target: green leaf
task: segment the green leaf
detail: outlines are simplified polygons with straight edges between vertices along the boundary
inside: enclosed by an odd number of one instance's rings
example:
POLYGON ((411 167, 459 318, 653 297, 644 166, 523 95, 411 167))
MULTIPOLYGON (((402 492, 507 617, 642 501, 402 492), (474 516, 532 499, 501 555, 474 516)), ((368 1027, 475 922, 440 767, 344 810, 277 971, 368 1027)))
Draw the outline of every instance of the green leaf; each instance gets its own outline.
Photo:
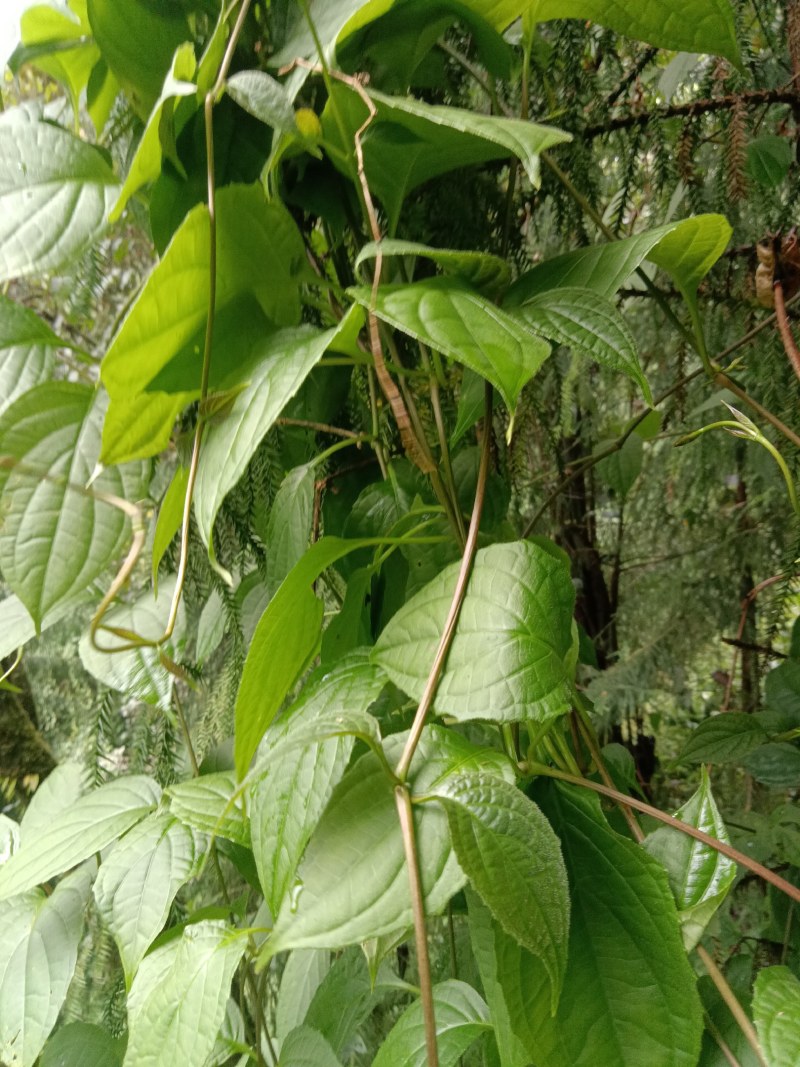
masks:
MULTIPOLYGON (((632 434, 624 442, 622 446, 596 464, 597 471, 601 478, 620 499, 624 500, 638 479, 643 467, 643 445, 640 435, 632 434)), ((599 441, 596 448, 596 454, 601 452, 614 441, 599 441)))
POLYGON ((639 234, 613 242, 581 248, 546 261, 522 275, 508 292, 503 306, 511 307, 526 303, 538 294, 565 286, 592 290, 601 296, 611 298, 646 258, 668 272, 685 296, 691 294, 725 249, 731 234, 731 227, 723 216, 707 214, 659 226, 639 234))
MULTIPOLYGON (((0 473, 3 513, 0 525, 0 564, 5 580, 28 609, 38 628, 49 611, 82 596, 91 582, 102 574, 127 541, 129 521, 121 510, 69 486, 84 487, 96 470, 100 444, 100 429, 104 411, 103 397, 85 386, 64 382, 47 382, 25 393, 0 417, 0 454, 18 461, 21 469, 0 473)), ((138 464, 103 471, 92 483, 92 491, 135 500, 144 494, 144 468, 138 464)))
POLYGON ((787 176, 793 161, 794 155, 791 143, 784 137, 772 135, 764 135, 750 142, 747 148, 747 172, 762 187, 773 188, 781 184, 787 176))
POLYGON ((190 40, 192 35, 180 7, 154 5, 145 0, 88 0, 88 15, 93 34, 105 61, 128 92, 141 117, 146 117, 157 99, 175 51, 182 42, 190 40))
POLYGON ((541 960, 550 979, 552 1011, 556 1010, 566 968, 570 906, 569 889, 559 841, 541 810, 514 786, 495 776, 479 773, 448 778, 436 789, 436 796, 445 804, 454 848, 461 867, 503 928, 520 944, 541 960))
MULTIPOLYGON (((711 917, 725 898, 736 877, 736 864, 732 860, 699 841, 677 830, 665 826, 659 828, 645 839, 644 846, 665 867, 677 906, 685 946, 688 951, 696 945, 711 917)), ((677 818, 728 844, 730 839, 711 792, 707 770, 702 768, 700 787, 675 814, 677 818)))
POLYGON ((646 403, 652 405, 652 393, 640 366, 634 339, 624 319, 610 300, 589 289, 561 287, 540 294, 525 304, 523 315, 526 321, 550 340, 573 348, 594 361, 626 375, 640 386, 646 403))
POLYGON ((245 940, 223 922, 203 921, 186 927, 179 942, 158 949, 144 960, 134 980, 128 1000, 130 1032, 125 1063, 154 1067, 173 1067, 177 1064, 203 1064, 213 1049, 224 1018, 232 979, 246 945, 245 940))
MULTIPOLYGON (((143 186, 155 180, 161 172, 162 160, 162 143, 168 145, 174 141, 175 132, 173 126, 177 101, 184 97, 197 95, 197 87, 191 80, 196 74, 196 61, 192 44, 186 41, 176 51, 159 96, 147 121, 118 198, 109 215, 109 221, 113 222, 119 219, 129 199, 143 186)), ((173 150, 172 154, 177 160, 177 155, 173 150)))
POLYGON ((369 971, 365 954, 361 946, 348 949, 340 955, 323 979, 312 1000, 305 1019, 305 1025, 321 1033, 336 1054, 345 1057, 359 1029, 380 1001, 384 992, 380 976, 373 979, 369 971))
POLYGON ((265 898, 273 915, 277 915, 292 883, 298 862, 331 796, 347 767, 355 740, 353 734, 325 735, 331 728, 342 730, 356 717, 362 716, 379 695, 385 683, 383 672, 370 663, 363 653, 354 653, 329 673, 318 672, 317 677, 306 684, 299 699, 280 720, 268 729, 261 745, 258 762, 259 773, 251 788, 250 813, 253 831, 253 849, 265 898))
POLYGON ((211 593, 203 609, 198 622, 195 656, 198 664, 202 664, 219 647, 225 632, 227 620, 225 608, 219 591, 215 589, 211 593))
MULTIPOLYGON (((491 1028, 486 1004, 476 991, 467 983, 455 980, 447 980, 434 986, 433 996, 440 1067, 455 1067, 460 1058, 477 1039, 491 1028)), ((425 1067, 428 1062, 425 1041, 425 1029, 421 1001, 416 1001, 403 1014, 385 1039, 373 1063, 373 1067, 425 1067)))
POLYGON ((160 789, 153 780, 145 776, 130 776, 113 781, 78 799, 53 820, 48 828, 25 841, 20 849, 0 869, 0 900, 19 894, 79 864, 117 839, 151 812, 160 800, 160 789))
POLYGON ((311 531, 315 489, 315 465, 313 461, 295 468, 288 473, 281 483, 270 510, 266 539, 267 557, 267 569, 266 586, 271 597, 307 549, 311 531))
POLYGON ((331 955, 327 949, 299 949, 290 953, 283 971, 277 999, 275 1033, 279 1040, 283 1040, 291 1031, 303 1024, 316 992, 330 969, 331 955))
POLYGON ((75 969, 79 943, 83 933, 85 908, 90 894, 93 872, 87 868, 77 871, 59 883, 50 896, 37 889, 15 897, 0 906, 0 1060, 9 1067, 32 1067, 57 1019, 75 969))
POLYGON ((292 103, 284 86, 266 73, 259 70, 245 70, 235 74, 226 81, 225 90, 237 104, 260 121, 280 132, 294 133, 298 132, 292 103))
POLYGON ((95 1064, 99 1067, 122 1067, 125 1046, 124 1039, 114 1038, 106 1031, 95 1025, 82 1022, 72 1022, 60 1028, 49 1040, 43 1050, 39 1067, 86 1067, 87 1063, 95 1064))
POLYGON ((44 322, 31 311, 0 294, 0 415, 21 395, 50 378, 55 362, 55 349, 62 343, 44 322))
POLYGON ((226 495, 240 480, 259 445, 287 403, 295 394, 324 353, 340 335, 360 327, 360 314, 350 314, 334 329, 323 331, 307 326, 277 332, 263 340, 254 352, 251 365, 235 384, 244 386, 236 396, 229 412, 220 421, 211 423, 206 432, 201 453, 194 501, 196 518, 203 541, 211 548, 214 519, 226 495))
POLYGON ((21 44, 12 55, 9 65, 16 71, 23 63, 31 63, 61 83, 68 91, 77 123, 79 119, 80 95, 89 82, 92 70, 100 58, 100 52, 93 40, 86 15, 86 5, 79 0, 73 0, 59 10, 44 4, 35 5, 22 12, 20 23, 21 44))
POLYGON ((458 442, 484 415, 485 409, 485 386, 484 379, 466 366, 462 375, 455 426, 450 439, 450 445, 453 449, 458 442))
MULTIPOLYGON (((549 542, 536 539, 492 546, 478 551, 456 632, 434 700, 435 711, 465 722, 474 718, 506 723, 527 719, 543 722, 565 713, 570 707, 573 671, 568 662, 573 644, 571 619, 575 595, 567 556, 549 542)), ((373 655, 394 683, 416 700, 421 698, 450 605, 459 567, 456 563, 446 568, 395 614, 379 638, 373 655)))
POLYGON ((189 468, 180 464, 176 470, 160 505, 153 538, 152 553, 152 578, 154 589, 158 590, 158 567, 167 549, 182 526, 184 507, 189 478, 189 468))
POLYGON ((800 1029, 797 1024, 800 1017, 800 983, 795 975, 785 966, 767 967, 760 971, 755 982, 753 1008, 756 1027, 769 1067, 795 1067, 800 1057, 800 1029))
POLYGON ((537 790, 537 798, 560 838, 573 896, 568 966, 556 1016, 551 1018, 543 987, 547 980, 537 959, 507 946, 502 951, 501 980, 513 1005, 512 1018, 531 1056, 551 1067, 596 1067, 600 1064, 628 1067, 657 1064, 661 1067, 695 1067, 699 1053, 703 1019, 693 973, 682 945, 675 907, 663 868, 642 849, 611 830, 604 819, 597 798, 585 791, 560 785, 537 790))
POLYGON ((233 772, 223 771, 198 777, 172 786, 167 791, 172 813, 192 828, 213 835, 223 837, 243 846, 250 847, 250 827, 241 792, 235 797, 237 783, 233 772))
MULTIPOLYGON (((550 353, 550 347, 524 319, 507 313, 457 279, 440 277, 408 285, 380 286, 374 313, 385 322, 470 368, 497 388, 512 414, 521 390, 536 373, 550 353)), ((351 296, 367 309, 371 307, 371 290, 365 286, 349 290, 351 296)))
POLYGON ((481 9, 486 19, 504 27, 525 11, 527 17, 537 22, 572 18, 592 21, 626 36, 647 42, 660 48, 725 56, 738 66, 740 59, 732 10, 728 0, 673 0, 668 4, 641 4, 628 0, 610 5, 602 0, 493 0, 487 13, 482 0, 465 0, 466 6, 481 9))
MULTIPOLYGON (((299 868, 296 883, 283 905, 262 954, 262 960, 291 947, 343 947, 411 925, 412 915, 407 871, 392 782, 378 758, 371 752, 359 760, 340 782, 312 837, 299 868)), ((452 851, 444 812, 431 804, 415 808, 419 860, 427 914, 438 914, 466 880, 452 851)), ((462 738, 437 727, 426 728, 413 762, 409 782, 413 795, 429 795, 443 777, 465 763, 480 766, 486 755, 462 738)), ((398 759, 405 735, 394 735, 384 742, 388 762, 398 759)))
POLYGON ((773 742, 764 744, 750 752, 742 761, 744 767, 756 780, 773 789, 795 788, 800 782, 800 749, 794 745, 787 742, 773 742))
POLYGON ((145 459, 168 449, 175 420, 186 405, 197 397, 194 391, 172 394, 153 392, 140 393, 129 397, 120 396, 111 400, 103 425, 101 458, 104 464, 112 465, 138 459, 145 459))
POLYGON ((781 722, 781 729, 790 729, 800 726, 800 662, 791 659, 785 661, 767 674, 765 685, 765 703, 770 713, 775 713, 781 722))
POLYGON ((26 842, 35 840, 39 835, 49 829, 54 821, 83 795, 87 786, 86 777, 82 766, 75 762, 64 762, 55 767, 38 787, 32 797, 22 817, 20 827, 23 838, 26 842))
POLYGON ((340 1062, 328 1043, 318 1031, 302 1026, 288 1034, 282 1043, 278 1067, 341 1067, 340 1062))
POLYGON ((461 278, 474 288, 493 298, 505 291, 511 280, 511 270, 506 261, 500 257, 484 252, 440 249, 409 241, 393 239, 385 239, 379 242, 370 242, 361 249, 355 263, 357 269, 365 260, 377 258, 378 253, 385 257, 420 257, 429 259, 442 269, 444 273, 461 278))
POLYGON ((724 764, 728 762, 739 761, 754 749, 766 741, 767 735, 758 721, 750 714, 730 712, 716 715, 703 721, 690 735, 679 757, 680 762, 724 764))
POLYGON ((0 281, 34 273, 56 270, 83 253, 104 228, 107 214, 119 189, 113 172, 99 150, 51 123, 26 123, 9 121, 7 112, 0 119, 0 281))
POLYGON ((128 988, 145 953, 166 922, 172 902, 179 888, 191 877, 198 859, 204 848, 204 842, 171 814, 163 812, 150 815, 131 830, 104 861, 94 886, 94 894, 100 914, 113 935, 118 946, 128 988))
MULTIPOLYGON (((102 363, 101 376, 113 403, 129 402, 147 389, 157 376, 206 326, 209 291, 209 227, 207 206, 199 204, 187 215, 120 326, 102 363)), ((304 261, 303 241, 289 213, 277 203, 268 203, 258 186, 230 185, 219 190, 216 199, 217 221, 217 277, 216 306, 219 317, 230 304, 249 293, 256 298, 264 315, 278 326, 294 325, 299 319, 300 309, 298 288, 304 261)), ((201 349, 186 353, 194 367, 196 389, 200 387, 201 349)), ((183 392, 182 387, 165 391, 183 392)))
MULTIPOLYGON (((410 97, 395 97, 373 91, 369 94, 377 112, 363 139, 364 165, 372 193, 380 199, 387 213, 389 234, 394 234, 404 198, 416 187, 432 178, 459 168, 511 156, 519 159, 534 186, 539 185, 539 157, 542 151, 570 140, 570 135, 558 129, 520 120, 487 115, 459 108, 428 104, 410 97)), ((324 142, 332 148, 331 160, 350 177, 355 177, 354 136, 368 117, 368 108, 358 93, 346 86, 334 82, 332 96, 321 117, 324 142)))

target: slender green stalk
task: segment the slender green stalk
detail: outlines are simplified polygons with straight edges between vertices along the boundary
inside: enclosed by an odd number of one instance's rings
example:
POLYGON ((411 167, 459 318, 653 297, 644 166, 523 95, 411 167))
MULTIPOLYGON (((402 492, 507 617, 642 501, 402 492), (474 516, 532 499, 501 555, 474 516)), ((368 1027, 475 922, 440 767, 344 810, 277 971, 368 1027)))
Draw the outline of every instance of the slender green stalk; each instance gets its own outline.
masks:
POLYGON ((702 944, 698 944, 695 949, 708 974, 725 1002, 758 1061, 760 1067, 769 1067, 765 1058, 753 1025, 729 984, 711 956, 702 944))

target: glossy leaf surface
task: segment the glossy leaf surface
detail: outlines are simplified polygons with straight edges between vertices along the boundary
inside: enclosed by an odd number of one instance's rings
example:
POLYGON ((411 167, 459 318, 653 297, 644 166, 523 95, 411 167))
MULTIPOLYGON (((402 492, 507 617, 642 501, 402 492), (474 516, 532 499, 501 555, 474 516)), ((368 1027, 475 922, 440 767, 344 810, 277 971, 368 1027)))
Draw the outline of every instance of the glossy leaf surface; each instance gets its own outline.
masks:
MULTIPOLYGON (((434 709, 462 721, 481 719, 503 722, 531 719, 542 722, 564 713, 570 704, 572 676, 568 661, 572 646, 571 614, 575 596, 566 556, 549 542, 535 540, 497 545, 478 551, 459 622, 434 701, 434 709)), ((395 683, 417 701, 421 697, 453 596, 459 565, 447 567, 398 611, 381 635, 375 647, 375 658, 395 683)))

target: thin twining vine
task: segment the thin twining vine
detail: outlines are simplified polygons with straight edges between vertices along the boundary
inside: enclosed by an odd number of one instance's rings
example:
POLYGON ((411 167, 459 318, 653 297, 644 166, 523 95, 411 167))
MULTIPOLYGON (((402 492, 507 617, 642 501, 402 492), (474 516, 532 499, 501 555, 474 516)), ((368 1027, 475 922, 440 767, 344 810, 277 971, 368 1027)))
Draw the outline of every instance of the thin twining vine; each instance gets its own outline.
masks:
POLYGON ((127 582, 135 566, 144 543, 144 534, 133 542, 130 550, 93 617, 90 626, 90 642, 101 652, 113 652, 140 647, 157 647, 169 640, 174 630, 182 597, 188 563, 192 500, 199 466, 200 451, 205 425, 203 414, 208 395, 212 344, 215 321, 217 277, 216 186, 214 162, 213 108, 223 88, 236 46, 252 0, 243 0, 213 86, 205 95, 204 103, 209 229, 209 298, 202 363, 199 405, 200 412, 195 431, 182 516, 179 558, 175 586, 164 631, 157 639, 150 640, 130 633, 128 645, 108 649, 97 644, 98 629, 108 629, 102 625, 104 616, 117 595, 127 582))

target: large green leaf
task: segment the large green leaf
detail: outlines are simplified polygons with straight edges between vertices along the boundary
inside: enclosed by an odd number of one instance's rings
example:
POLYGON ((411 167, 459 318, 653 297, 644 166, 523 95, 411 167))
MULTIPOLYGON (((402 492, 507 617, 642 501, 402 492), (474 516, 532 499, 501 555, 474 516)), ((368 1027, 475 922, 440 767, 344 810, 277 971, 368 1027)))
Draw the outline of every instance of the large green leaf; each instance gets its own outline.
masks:
POLYGON ((279 1040, 283 1040, 291 1031, 303 1024, 310 1005, 323 980, 330 969, 331 955, 327 949, 299 949, 290 953, 282 974, 281 983, 277 997, 275 1031, 279 1040))
POLYGON ((131 776, 110 782, 76 801, 55 818, 47 829, 24 841, 22 847, 0 869, 0 900, 19 894, 77 865, 109 845, 150 813, 158 803, 162 791, 153 780, 144 776, 131 776))
POLYGON ((523 946, 541 960, 550 980, 552 1010, 557 1007, 567 962, 570 904, 566 872, 558 839, 541 811, 513 785, 495 776, 480 773, 447 778, 435 792, 446 808, 454 847, 461 867, 503 928, 523 946))
POLYGON ((21 43, 8 63, 15 72, 23 63, 31 63, 61 83, 68 91, 77 123, 79 118, 80 96, 89 81, 93 69, 100 58, 100 52, 92 38, 87 16, 85 0, 71 0, 59 10, 47 4, 36 4, 23 11, 20 20, 21 43))
POLYGON ((585 791, 559 785, 537 790, 537 798, 561 839, 571 888, 572 910, 568 964, 557 1014, 552 1018, 545 990, 546 976, 538 960, 500 939, 501 964, 498 971, 513 1022, 531 1057, 552 1067, 596 1067, 600 1064, 628 1067, 657 1064, 661 1067, 695 1067, 700 1047, 702 1016, 693 973, 682 945, 675 907, 665 873, 659 864, 640 847, 613 832, 603 817, 597 798, 585 791))
POLYGON ((22 817, 20 828, 23 839, 33 841, 43 832, 49 829, 54 820, 60 817, 63 811, 80 799, 87 789, 87 777, 81 764, 67 761, 57 765, 38 787, 32 797, 22 817))
POLYGON ((336 328, 325 331, 306 326, 278 331, 264 339, 253 352, 250 364, 231 385, 240 388, 228 413, 208 426, 201 453, 195 496, 195 512, 201 536, 206 544, 211 547, 214 520, 225 496, 238 482, 259 445, 287 403, 295 394, 324 353, 344 333, 357 332, 360 324, 360 313, 348 315, 336 328))
POLYGON ((379 242, 371 242, 362 248, 356 260, 356 268, 363 262, 380 254, 384 257, 421 257, 431 260, 446 274, 451 274, 461 278, 473 287, 491 297, 497 296, 506 289, 511 279, 511 270, 507 262, 498 256, 483 252, 436 248, 410 241, 391 239, 385 239, 379 242))
MULTIPOLYGON (((378 290, 374 311, 379 318, 447 356, 469 367, 495 386, 512 413, 522 389, 538 370, 550 353, 550 347, 523 317, 505 312, 457 278, 438 277, 409 285, 383 286, 378 290)), ((350 294, 366 308, 371 307, 371 290, 365 287, 350 289, 350 294)))
MULTIPOLYGON (((435 710, 460 720, 481 719, 503 722, 531 719, 542 722, 564 713, 570 706, 572 687, 570 656, 573 643, 572 622, 574 588, 566 555, 545 539, 494 545, 478 552, 455 634, 434 700, 435 710)), ((421 698, 451 602, 459 568, 456 563, 446 568, 394 615, 376 643, 374 656, 395 683, 417 701, 421 698)))
POLYGON ((40 1067, 86 1067, 88 1062, 101 1067, 122 1067, 125 1045, 124 1038, 113 1038, 107 1031, 96 1025, 80 1022, 72 1022, 58 1029, 48 1042, 42 1052, 40 1067))
MULTIPOLYGON (((460 108, 428 104, 410 97, 395 97, 373 91, 369 94, 377 111, 363 139, 365 171, 372 193, 380 199, 388 215, 388 233, 394 233, 404 198, 417 186, 432 178, 459 168, 513 156, 520 160, 533 184, 539 185, 539 156, 545 149, 570 140, 570 135, 558 129, 521 120, 487 115, 460 108)), ((331 160, 351 176, 355 175, 354 137, 369 115, 366 105, 358 92, 334 82, 332 96, 321 117, 324 139, 334 150, 331 160)))
POLYGON ((589 289, 602 296, 611 298, 646 258, 668 272, 684 294, 693 296, 694 290, 725 249, 731 234, 731 227, 723 216, 708 214, 659 226, 639 234, 613 242, 581 248, 546 261, 522 275, 510 289, 504 302, 506 307, 519 305, 546 291, 566 287, 589 289))
POLYGON ((88 0, 88 15, 93 34, 105 61, 130 95, 141 116, 146 117, 157 99, 175 51, 182 42, 190 40, 192 35, 180 6, 153 4, 145 0, 88 0))
POLYGON ((116 940, 128 987, 149 946, 165 924, 173 900, 178 890, 191 876, 204 847, 204 841, 166 811, 149 816, 132 829, 115 848, 102 864, 94 888, 94 894, 100 914, 116 940))
POLYGON ((7 1067, 32 1067, 56 1021, 76 966, 78 947, 83 931, 85 910, 91 889, 92 871, 86 868, 77 871, 59 884, 49 897, 41 889, 24 893, 0 904, 0 1061, 7 1067))
POLYGON ((550 340, 569 346, 594 361, 626 375, 639 385, 647 403, 652 405, 652 393, 640 366, 634 339, 622 315, 608 299, 589 289, 561 287, 540 294, 524 304, 523 318, 550 340))
POLYGON ((796 788, 800 783, 800 749, 794 744, 787 742, 771 742, 760 746, 749 753, 743 760, 744 767, 756 780, 773 789, 796 788))
MULTIPOLYGON (((732 860, 687 834, 664 826, 649 835, 643 846, 664 865, 677 906, 685 945, 688 951, 698 942, 708 922, 726 896, 736 877, 736 864, 732 860)), ((691 798, 675 813, 677 818, 726 843, 730 843, 726 828, 718 810, 712 794, 707 769, 701 770, 701 784, 691 798)))
POLYGON ((260 748, 258 765, 260 772, 251 789, 250 815, 252 823, 253 849, 265 898, 273 915, 277 915, 291 884, 302 853, 349 761, 355 740, 353 735, 320 737, 320 718, 330 722, 364 712, 378 697, 385 683, 383 672, 370 663, 363 653, 354 653, 332 671, 320 674, 305 686, 300 698, 281 720, 268 729, 260 748), (295 747, 286 749, 288 740, 300 741, 295 747))
POLYGON ((306 1014, 305 1025, 321 1033, 337 1055, 345 1057, 359 1029, 379 1002, 385 990, 382 983, 382 974, 371 975, 363 945, 346 950, 338 956, 316 991, 306 1014))
MULTIPOLYGON (((160 648, 142 647, 117 651, 104 651, 129 644, 129 638, 121 638, 100 630, 96 637, 103 651, 93 647, 88 633, 84 634, 79 643, 79 652, 84 668, 105 686, 165 709, 170 706, 174 676, 162 663, 160 656, 164 653, 173 659, 182 646, 185 630, 185 612, 180 604, 173 633, 168 644, 160 648)), ((161 584, 156 598, 148 590, 130 604, 119 604, 108 612, 104 619, 104 626, 115 627, 149 640, 158 640, 164 632, 177 580, 172 576, 161 584)))
POLYGON ((340 1063, 330 1045, 319 1032, 308 1027, 302 1026, 290 1032, 282 1043, 278 1067, 341 1067, 340 1063))
POLYGON ((23 393, 49 379, 55 362, 55 350, 62 342, 43 321, 31 311, 0 294, 0 415, 23 393))
POLYGON ((132 985, 128 1003, 130 1032, 125 1060, 126 1067, 173 1067, 177 1064, 203 1064, 211 1052, 224 1019, 232 978, 245 948, 245 940, 223 922, 204 921, 186 927, 179 942, 158 949, 144 960, 132 985))
POLYGON ((270 511, 266 534, 267 562, 266 586, 269 596, 273 595, 292 568, 300 559, 308 547, 312 524, 315 489, 315 465, 313 461, 295 468, 286 475, 277 492, 270 511))
POLYGON ((724 763, 741 759, 767 740, 767 735, 760 723, 750 714, 730 712, 716 715, 702 722, 689 736, 680 755, 681 762, 693 762, 724 763))
MULTIPOLYGON (((267 957, 291 947, 343 947, 411 925, 412 915, 408 877, 392 782, 377 757, 371 752, 359 760, 340 782, 310 841, 298 870, 297 881, 283 904, 263 953, 267 957)), ((438 914, 465 880, 451 847, 446 817, 439 807, 427 804, 414 809, 419 863, 428 914, 438 914)), ((493 767, 496 755, 477 748, 458 735, 438 727, 429 727, 424 733, 412 765, 409 783, 413 795, 429 795, 446 775, 457 768, 479 767, 489 758, 493 767)), ((393 735, 384 743, 389 762, 399 757, 404 735, 393 735)))
MULTIPOLYGON (((191 343, 184 357, 195 372, 191 385, 199 390, 203 346, 197 342, 206 324, 209 293, 209 227, 207 206, 199 204, 187 215, 118 330, 102 364, 101 377, 113 401, 129 402, 149 387, 163 369, 191 343)), ((217 197, 217 274, 216 307, 221 319, 227 306, 251 293, 268 319, 280 326, 294 325, 300 317, 299 285, 304 263, 303 241, 289 213, 277 203, 268 203, 258 186, 231 185, 219 190, 217 197)), ((167 392, 184 392, 185 384, 163 389, 167 392)))
POLYGON ((0 119, 0 281, 28 274, 55 270, 80 255, 103 230, 107 213, 118 192, 117 181, 109 165, 98 150, 64 130, 50 123, 27 123, 13 120, 13 112, 6 112, 0 119))
MULTIPOLYGON (((175 132, 173 126, 177 101, 183 97, 196 96, 198 87, 191 81, 196 71, 196 63, 193 46, 188 41, 177 49, 158 98, 148 119, 117 200, 109 216, 110 221, 117 221, 131 196, 143 186, 155 180, 161 172, 163 150, 162 143, 170 144, 174 139, 175 132)), ((177 154, 173 151, 172 156, 177 160, 177 154)))
POLYGON ((621 34, 641 40, 665 49, 707 53, 724 56, 736 63, 740 62, 732 9, 728 0, 672 0, 668 3, 639 4, 634 0, 624 0, 611 4, 598 0, 463 0, 465 6, 480 13, 485 19, 503 30, 523 14, 533 21, 574 18, 596 22, 621 34))
MULTIPOLYGON (((491 1028, 486 1004, 476 991, 467 983, 455 980, 448 980, 435 985, 433 992, 437 1039, 440 1067, 454 1067, 472 1043, 491 1028)), ((416 1000, 402 1015, 384 1041, 373 1063, 373 1067, 425 1067, 428 1062, 425 1039, 425 1027, 421 1002, 416 1000)))
POLYGON ((786 966, 775 966, 761 970, 756 978, 753 1005, 755 1023, 769 1067, 796 1067, 800 1059, 800 983, 795 975, 786 966))
POLYGON ((250 826, 241 792, 236 796, 236 781, 233 772, 221 771, 216 773, 208 774, 169 787, 168 794, 171 812, 193 829, 225 838, 246 847, 250 847, 250 826))
MULTIPOLYGON (((49 382, 36 387, 19 398, 0 418, 0 456, 7 456, 25 466, 23 471, 0 472, 3 512, 0 528, 0 566, 6 582, 20 598, 38 626, 51 610, 82 595, 91 582, 103 573, 126 542, 129 522, 121 510, 68 486, 84 487, 97 467, 104 398, 87 387, 66 382, 49 382)), ((92 483, 92 490, 136 501, 144 492, 144 468, 138 463, 104 471, 92 483)))

